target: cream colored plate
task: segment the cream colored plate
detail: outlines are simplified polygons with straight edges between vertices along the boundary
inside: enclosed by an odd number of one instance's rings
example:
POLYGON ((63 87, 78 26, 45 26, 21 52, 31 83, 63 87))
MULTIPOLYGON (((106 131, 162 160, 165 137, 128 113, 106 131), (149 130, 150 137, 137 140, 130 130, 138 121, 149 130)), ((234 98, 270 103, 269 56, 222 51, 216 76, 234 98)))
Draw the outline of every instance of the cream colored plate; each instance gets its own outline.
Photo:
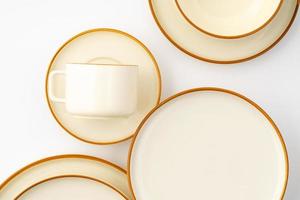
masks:
POLYGON ((57 156, 48 158, 41 160, 29 165, 17 172, 0 185, 0 199, 11 200, 15 199, 19 195, 25 190, 42 181, 56 177, 63 176, 79 176, 88 177, 92 179, 100 181, 113 187, 129 199, 132 199, 130 191, 128 186, 127 177, 126 171, 115 165, 107 161, 100 159, 92 157, 80 155, 64 155, 62 156, 57 156))
POLYGON ((282 199, 285 191, 288 177, 288 158, 284 142, 278 128, 268 115, 257 105, 250 100, 236 93, 222 89, 212 88, 199 88, 178 94, 168 99, 148 115, 140 127, 134 140, 129 159, 129 173, 131 185, 136 199, 149 200, 164 200, 168 199, 177 200, 188 199, 231 200, 277 200, 282 199))
POLYGON ((152 11, 155 18, 162 31, 173 44, 186 53, 196 58, 210 62, 219 63, 235 63, 245 61, 256 57, 264 53, 272 47, 285 35, 293 21, 298 9, 297 0, 284 0, 280 10, 273 20, 268 25, 258 32, 252 35, 238 39, 231 40, 216 38, 200 31, 186 21, 176 5, 175 0, 149 0, 152 11))
MULTIPOLYGON (((78 139, 87 142, 97 144, 109 144, 119 142, 130 138, 135 133, 136 129, 141 121, 149 111, 159 103, 161 92, 161 82, 159 68, 152 54, 142 43, 132 36, 120 31, 111 29, 94 29, 82 33, 74 37, 64 44, 55 55, 49 66, 46 83, 46 90, 47 98, 52 114, 60 125, 69 133, 78 139), (61 70, 65 68, 65 64, 70 63, 112 63, 133 64, 139 66, 138 105, 136 112, 127 118, 93 119, 76 117, 66 112, 64 104, 52 102, 48 96, 48 77, 50 72, 54 70, 61 70)), ((63 96, 64 90, 64 79, 56 79, 55 93, 59 96, 63 96)))
POLYGON ((88 178, 72 176, 65 177, 58 177, 48 180, 42 182, 32 187, 25 191, 16 198, 16 200, 88 200, 97 200, 101 199, 110 200, 126 200, 126 198, 121 195, 118 191, 111 187, 99 181, 88 178))
POLYGON ((226 38, 237 38, 246 36, 256 32, 269 23, 275 16, 279 10, 283 0, 227 0, 223 1, 217 0, 175 0, 179 9, 187 20, 187 21, 200 30, 215 37, 226 38))

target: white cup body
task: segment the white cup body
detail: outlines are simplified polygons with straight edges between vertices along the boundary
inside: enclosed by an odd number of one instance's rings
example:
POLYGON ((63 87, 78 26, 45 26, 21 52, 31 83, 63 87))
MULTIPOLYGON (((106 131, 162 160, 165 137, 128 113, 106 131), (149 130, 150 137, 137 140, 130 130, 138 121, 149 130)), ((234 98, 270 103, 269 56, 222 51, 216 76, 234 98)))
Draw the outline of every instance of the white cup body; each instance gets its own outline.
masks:
POLYGON ((65 74, 65 104, 67 112, 76 115, 91 117, 123 117, 131 115, 137 108, 138 66, 130 65, 112 65, 104 64, 100 65, 88 64, 67 64, 65 74))

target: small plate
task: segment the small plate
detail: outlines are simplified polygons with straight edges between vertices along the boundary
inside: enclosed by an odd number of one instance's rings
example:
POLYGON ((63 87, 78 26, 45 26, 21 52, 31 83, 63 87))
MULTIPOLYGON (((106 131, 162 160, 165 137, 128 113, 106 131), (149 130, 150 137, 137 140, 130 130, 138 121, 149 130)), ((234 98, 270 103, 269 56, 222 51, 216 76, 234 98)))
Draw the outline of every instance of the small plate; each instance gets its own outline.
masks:
POLYGON ((288 177, 288 157, 284 141, 277 126, 262 108, 244 96, 228 90, 216 88, 199 88, 180 93, 164 101, 160 105, 150 112, 141 124, 135 137, 130 150, 128 167, 131 187, 136 199, 151 200, 163 200, 170 199, 175 200, 190 199, 229 200, 269 200, 282 199, 286 189, 288 177))
POLYGON ((88 156, 80 155, 63 155, 48 158, 38 161, 27 166, 17 172, 8 178, 5 182, 0 185, 0 199, 10 200, 15 198, 27 189, 43 181, 51 179, 55 177, 72 176, 85 177, 102 182, 113 187, 121 193, 121 194, 131 200, 131 193, 129 189, 127 179, 127 175, 125 170, 107 161, 97 158, 88 156))
MULTIPOLYGON (((69 133, 76 138, 89 143, 96 144, 110 144, 120 142, 131 138, 135 132, 139 124, 148 112, 159 103, 161 94, 161 81, 160 72, 156 60, 148 49, 138 40, 132 36, 119 30, 109 29, 93 29, 79 34, 73 37, 62 46, 55 55, 49 66, 46 79, 46 95, 49 107, 56 121, 69 133), (66 63, 81 63, 104 64, 117 64, 115 63, 138 65, 139 67, 138 103, 136 112, 125 118, 94 118, 75 116, 67 112, 64 104, 52 102, 49 98, 48 91, 49 87, 48 83, 49 79, 49 73, 54 70, 64 70, 66 63)), ((54 87, 56 89, 55 93, 62 97, 64 93, 64 80, 57 78, 54 87)))
POLYGON ((110 200, 129 200, 121 193, 111 186, 98 180, 87 177, 77 176, 62 176, 60 177, 55 177, 50 179, 44 180, 30 187, 17 196, 14 200, 87 200, 97 200, 101 199, 110 200))
POLYGON ((297 0, 284 0, 279 11, 272 21, 262 29, 254 34, 242 38, 229 40, 214 37, 200 31, 193 26, 185 19, 176 5, 175 0, 149 0, 152 13, 160 29, 167 38, 178 48, 189 55, 201 60, 214 63, 224 64, 237 63, 246 61, 257 57, 268 51, 278 43, 288 31, 294 20, 298 10, 298 4, 297 0))
POLYGON ((284 0, 228 0, 224 1, 214 0, 175 0, 179 10, 189 23, 190 23, 197 29, 215 37, 229 39, 244 37, 252 34, 258 31, 267 25, 275 16, 278 12, 284 0))

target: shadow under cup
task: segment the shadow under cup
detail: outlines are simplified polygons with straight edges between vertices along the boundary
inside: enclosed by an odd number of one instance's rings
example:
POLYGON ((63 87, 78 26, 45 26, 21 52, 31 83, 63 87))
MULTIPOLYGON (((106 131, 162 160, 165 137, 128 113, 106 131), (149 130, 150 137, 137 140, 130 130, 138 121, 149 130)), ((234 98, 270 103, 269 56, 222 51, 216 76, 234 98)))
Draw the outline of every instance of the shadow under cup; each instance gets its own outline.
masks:
POLYGON ((51 72, 49 76, 49 97, 54 102, 61 103, 65 103, 66 111, 77 116, 94 118, 95 117, 105 118, 116 117, 126 117, 135 112, 137 108, 138 88, 138 66, 134 65, 106 64, 66 64, 66 70, 51 72), (61 75, 65 76, 65 97, 57 97, 54 93, 53 82, 56 75, 61 75))

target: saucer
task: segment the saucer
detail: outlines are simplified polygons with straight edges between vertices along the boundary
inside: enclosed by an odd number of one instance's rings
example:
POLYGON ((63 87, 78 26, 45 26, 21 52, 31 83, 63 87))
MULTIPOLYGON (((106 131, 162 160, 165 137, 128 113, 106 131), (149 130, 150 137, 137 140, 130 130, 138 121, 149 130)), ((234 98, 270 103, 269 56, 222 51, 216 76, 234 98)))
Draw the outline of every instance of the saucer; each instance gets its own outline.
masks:
POLYGON ((254 34, 242 38, 229 40, 227 39, 222 39, 211 36, 200 31, 190 24, 187 21, 181 13, 176 5, 175 0, 149 0, 152 13, 160 29, 167 38, 178 48, 189 55, 201 60, 214 63, 225 64, 243 62, 254 58, 266 52, 278 43, 288 31, 293 22, 298 10, 298 5, 297 0, 284 0, 279 11, 272 21, 262 29, 254 34))
POLYGON ((201 31, 212 36, 220 38, 231 39, 243 37, 250 35, 260 30, 273 20, 278 12, 284 0, 236 0, 224 1, 212 0, 208 1, 204 0, 175 0, 179 10, 189 23, 201 31))
POLYGON ((44 180, 32 186, 24 191, 15 198, 15 200, 86 200, 84 199, 93 200, 97 200, 101 199, 110 200, 124 200, 128 199, 113 187, 101 181, 87 177, 77 176, 63 176, 61 177, 55 177, 50 179, 44 180))
POLYGON ((287 152, 284 141, 278 128, 266 112, 251 100, 237 93, 228 90, 216 88, 197 88, 180 93, 164 101, 150 113, 146 117, 141 124, 134 139, 130 150, 128 164, 129 181, 136 199, 151 200, 161 200, 170 199, 175 200, 190 199, 229 200, 271 200, 283 198, 287 185, 289 166, 287 152))
POLYGON ((14 199, 28 189, 43 181, 52 179, 56 177, 66 177, 70 176, 75 177, 84 177, 96 181, 103 183, 112 187, 119 192, 128 199, 131 199, 131 193, 129 189, 127 179, 127 175, 125 170, 107 161, 97 158, 88 156, 80 155, 64 155, 47 158, 36 162, 29 165, 18 171, 7 179, 5 182, 0 185, 0 199, 14 199))
MULTIPOLYGON (((89 143, 96 144, 110 144, 120 142, 125 140, 131 138, 139 124, 148 112, 159 103, 161 92, 161 80, 159 68, 152 54, 139 40, 128 34, 118 30, 104 28, 85 31, 75 36, 65 43, 56 53, 49 66, 46 79, 46 94, 49 107, 56 121, 69 133, 76 138, 89 143), (128 117, 118 118, 90 118, 86 116, 76 116, 66 112, 65 105, 60 103, 55 103, 50 100, 48 94, 49 85, 48 84, 49 73, 54 70, 64 70, 66 63, 80 63, 103 64, 124 64, 139 65, 139 71, 138 100, 137 111, 128 117)), ((57 95, 62 96, 64 89, 64 79, 57 77, 54 87, 57 95)))

